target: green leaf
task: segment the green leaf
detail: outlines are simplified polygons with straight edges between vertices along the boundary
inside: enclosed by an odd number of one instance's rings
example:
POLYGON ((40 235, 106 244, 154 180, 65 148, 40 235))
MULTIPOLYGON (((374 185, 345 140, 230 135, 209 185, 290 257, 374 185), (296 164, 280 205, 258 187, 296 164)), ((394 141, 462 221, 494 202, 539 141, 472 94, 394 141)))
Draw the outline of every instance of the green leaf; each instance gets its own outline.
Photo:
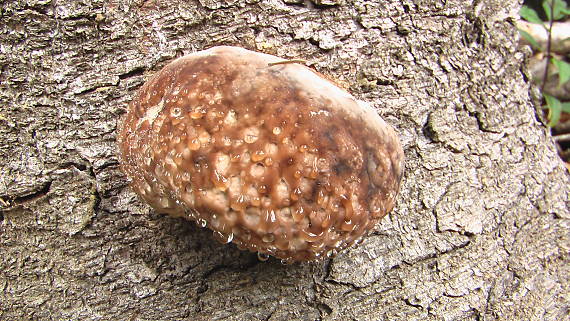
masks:
POLYGON ((542 5, 544 11, 547 18, 547 21, 551 21, 552 20, 551 13, 551 0, 543 0, 542 5))
POLYGON ((533 36, 527 32, 523 30, 519 29, 519 32, 522 37, 528 42, 530 43, 533 48, 535 48, 540 51, 544 51, 543 50, 539 43, 535 40, 533 36))
POLYGON ((554 58, 552 58, 552 62, 556 67, 558 69, 559 81, 559 86, 561 86, 569 80, 570 80, 570 64, 564 61, 554 58))
POLYGON ((552 20, 551 19, 555 20, 559 20, 565 17, 566 14, 563 12, 566 10, 567 6, 566 2, 562 0, 543 0, 542 6, 545 13, 548 21, 552 20), (550 7, 553 6, 553 8, 550 7), (553 15, 550 14, 553 13, 553 15))
POLYGON ((523 5, 519 13, 521 17, 522 18, 527 21, 532 23, 543 24, 543 22, 536 11, 530 7, 523 5))
POLYGON ((565 18, 566 14, 565 12, 567 8, 567 4, 566 1, 562 0, 554 0, 555 5, 554 10, 554 20, 560 20, 564 18, 565 18))
POLYGON ((564 102, 566 103, 562 103, 562 108, 561 108, 563 112, 568 113, 570 113, 570 102, 564 102))
POLYGON ((544 97, 546 101, 546 106, 548 109, 548 117, 549 121, 548 126, 550 127, 554 127, 558 122, 559 121, 562 109, 562 103, 556 98, 547 94, 543 94, 544 97))

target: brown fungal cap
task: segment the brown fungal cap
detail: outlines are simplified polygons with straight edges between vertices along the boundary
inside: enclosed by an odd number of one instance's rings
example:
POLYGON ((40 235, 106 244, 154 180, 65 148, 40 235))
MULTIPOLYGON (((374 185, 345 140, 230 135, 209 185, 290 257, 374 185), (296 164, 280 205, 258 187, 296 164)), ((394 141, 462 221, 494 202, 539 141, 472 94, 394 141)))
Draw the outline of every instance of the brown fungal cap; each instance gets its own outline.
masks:
POLYGON ((278 63, 284 59, 235 47, 216 47, 179 58, 167 65, 144 85, 130 105, 119 134, 119 145, 123 169, 132 181, 133 189, 158 211, 191 219, 213 230, 216 237, 223 242, 234 242, 239 248, 259 252, 263 258, 269 254, 288 261, 314 260, 325 255, 331 255, 353 243, 393 208, 402 175, 403 152, 394 130, 382 120, 372 108, 365 105, 303 65, 278 63))

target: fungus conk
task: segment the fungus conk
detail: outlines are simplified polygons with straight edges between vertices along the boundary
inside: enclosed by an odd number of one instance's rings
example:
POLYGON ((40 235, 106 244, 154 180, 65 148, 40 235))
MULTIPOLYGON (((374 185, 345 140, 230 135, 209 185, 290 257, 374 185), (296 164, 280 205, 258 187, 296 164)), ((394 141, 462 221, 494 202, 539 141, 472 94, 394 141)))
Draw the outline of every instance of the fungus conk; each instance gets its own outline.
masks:
POLYGON ((219 241, 235 243, 238 248, 258 252, 261 259, 273 255, 287 262, 312 260, 333 255, 354 243, 392 209, 399 189, 403 168, 403 152, 395 131, 383 121, 374 109, 349 94, 304 65, 287 62, 280 58, 235 47, 223 46, 190 54, 174 60, 146 82, 129 106, 118 136, 122 168, 130 179, 133 190, 159 212, 196 221, 201 226, 210 228, 219 241))

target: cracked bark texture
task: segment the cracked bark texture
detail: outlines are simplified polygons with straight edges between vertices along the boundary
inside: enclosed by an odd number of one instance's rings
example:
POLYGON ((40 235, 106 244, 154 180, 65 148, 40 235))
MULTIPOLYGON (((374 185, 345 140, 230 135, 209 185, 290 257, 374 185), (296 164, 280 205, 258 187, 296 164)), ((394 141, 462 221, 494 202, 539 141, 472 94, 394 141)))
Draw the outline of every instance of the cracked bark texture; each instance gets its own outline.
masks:
POLYGON ((517 51, 517 32, 511 23, 520 8, 517 0, 395 0, 374 2, 354 0, 270 0, 131 1, 11 0, 1 3, 0 30, 0 319, 256 320, 568 320, 570 297, 568 175, 556 154, 552 141, 533 106, 523 62, 529 51, 517 51), (118 167, 115 140, 117 120, 143 81, 175 57, 219 44, 236 45, 289 58, 302 58, 317 70, 344 85, 358 98, 371 102, 386 121, 398 129, 406 154, 406 172, 396 208, 360 245, 327 262, 284 266, 274 259, 259 263, 255 255, 216 243, 209 232, 186 221, 157 214, 135 197, 118 167))

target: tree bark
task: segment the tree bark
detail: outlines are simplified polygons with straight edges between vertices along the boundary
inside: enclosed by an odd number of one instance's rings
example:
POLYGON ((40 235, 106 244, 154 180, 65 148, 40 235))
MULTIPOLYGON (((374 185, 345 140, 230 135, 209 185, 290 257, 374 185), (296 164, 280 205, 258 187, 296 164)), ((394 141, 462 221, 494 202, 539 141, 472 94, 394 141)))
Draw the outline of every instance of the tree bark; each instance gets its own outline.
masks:
POLYGON ((570 303, 569 176, 558 157, 552 139, 533 106, 524 61, 530 50, 517 48, 518 34, 512 23, 518 15, 519 1, 403 0, 377 1, 343 0, 258 0, 142 1, 9 0, 1 4, 0 29, 0 319, 171 320, 560 320, 569 318, 570 303), (362 243, 325 262, 284 265, 273 259, 260 263, 255 255, 214 241, 210 232, 182 219, 174 219, 155 213, 135 196, 117 165, 116 122, 143 81, 175 57, 220 44, 240 46, 289 58, 303 58, 312 67, 347 87, 356 97, 372 103, 385 120, 398 129, 406 154, 406 173, 396 207, 362 243))

